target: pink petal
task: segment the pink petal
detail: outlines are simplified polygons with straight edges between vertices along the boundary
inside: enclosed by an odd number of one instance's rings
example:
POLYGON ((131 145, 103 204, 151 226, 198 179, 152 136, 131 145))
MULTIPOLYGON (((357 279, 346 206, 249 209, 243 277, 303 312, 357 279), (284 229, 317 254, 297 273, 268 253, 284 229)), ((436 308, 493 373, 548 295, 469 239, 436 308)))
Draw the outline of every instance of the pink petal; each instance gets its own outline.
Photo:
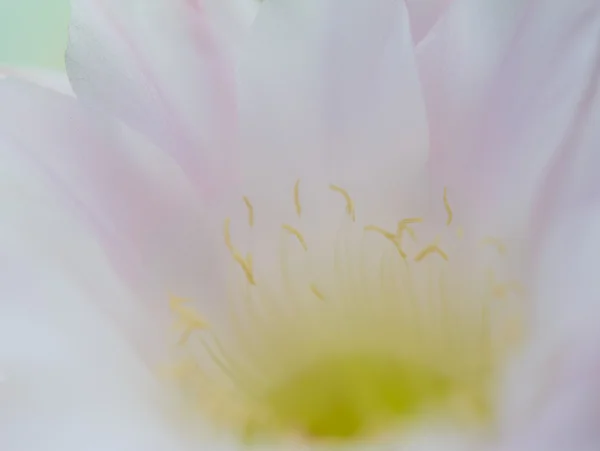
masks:
POLYGON ((50 450, 74 451, 133 450, 155 450, 186 451, 194 449, 170 420, 168 406, 151 371, 140 362, 128 343, 116 334, 113 326, 93 304, 100 305, 99 298, 112 295, 111 290, 104 287, 91 293, 83 287, 59 264, 51 264, 43 259, 18 258, 2 253, 0 257, 0 296, 2 300, 2 314, 0 318, 0 393, 0 449, 7 450, 45 451, 50 450))
POLYGON ((254 20, 263 0, 189 0, 202 5, 207 16, 211 18, 212 27, 211 28, 219 42, 223 42, 229 53, 237 60, 240 52, 249 33, 254 20))
MULTIPOLYGON (((211 250, 210 219, 205 217, 198 199, 179 171, 162 154, 126 129, 83 110, 73 98, 23 83, 4 81, 0 83, 0 147, 3 164, 12 169, 16 159, 25 170, 19 173, 26 186, 39 178, 31 170, 39 172, 59 199, 85 223, 105 250, 110 262, 142 304, 133 309, 118 299, 104 299, 104 305, 121 320, 131 321, 131 314, 141 311, 166 313, 170 293, 204 300, 218 279, 218 259, 211 250)), ((140 328, 129 323, 128 327, 136 335, 147 333, 148 322, 141 321, 140 328)), ((49 234, 45 240, 53 240, 49 234)))
POLYGON ((514 378, 505 397, 509 407, 506 413, 508 430, 513 434, 503 451, 529 451, 596 450, 600 445, 599 423, 600 403, 600 338, 597 319, 600 314, 600 286, 597 272, 598 252, 600 248, 600 203, 595 201, 579 202, 560 210, 545 227, 540 237, 535 271, 531 273, 533 305, 530 343, 521 361, 515 367, 514 378))
POLYGON ((545 343, 541 339, 536 345, 525 358, 540 361, 539 365, 525 365, 516 372, 513 384, 513 393, 508 392, 507 396, 518 397, 524 395, 532 401, 525 412, 530 415, 523 415, 523 411, 506 412, 510 415, 510 422, 500 446, 494 451, 562 451, 566 450, 595 451, 600 445, 600 429, 598 428, 600 415, 600 335, 596 332, 588 329, 584 332, 580 329, 571 329, 568 335, 556 334, 553 341, 548 339, 549 334, 545 334, 545 343))
POLYGON ((488 33, 486 24, 499 22, 491 9, 477 15, 475 10, 465 10, 463 15, 449 13, 439 31, 420 51, 419 55, 430 117, 433 162, 439 178, 445 172, 479 210, 479 216, 489 218, 493 221, 511 221, 526 214, 531 208, 550 163, 574 129, 575 120, 586 120, 580 111, 589 94, 590 84, 595 84, 600 24, 600 8, 596 2, 585 0, 569 3, 539 0, 512 5, 511 13, 500 23, 500 33, 488 33), (481 67, 479 72, 470 66, 458 66, 473 78, 473 88, 464 76, 454 76, 461 84, 440 81, 436 73, 448 73, 438 65, 444 55, 454 61, 463 61, 469 57, 481 67), (444 44, 444 36, 458 35, 458 26, 462 17, 462 29, 469 30, 483 20, 478 32, 458 46, 444 44), (493 51, 491 55, 471 50, 474 44, 493 51))
POLYGON ((548 168, 546 177, 537 197, 532 220, 534 261, 543 249, 546 225, 556 221, 565 221, 572 216, 585 217, 596 210, 600 196, 600 184, 597 179, 600 168, 600 155, 598 148, 600 141, 600 131, 597 125, 600 120, 600 57, 596 56, 595 66, 573 119, 569 133, 565 136, 552 163, 548 168))
POLYGON ((199 0, 161 0, 150 2, 143 0, 77 0, 72 2, 72 18, 69 48, 67 54, 67 67, 72 84, 79 98, 95 107, 116 115, 134 128, 149 136, 155 143, 170 153, 194 183, 207 195, 231 177, 231 155, 236 126, 233 78, 233 65, 225 45, 213 35, 211 18, 199 0))
POLYGON ((240 118, 245 147, 243 163, 247 183, 263 187, 261 199, 276 190, 289 191, 296 178, 321 181, 340 184, 356 195, 364 192, 363 206, 369 204, 373 211, 389 210, 409 181, 413 181, 427 157, 427 128, 414 59, 407 12, 404 3, 393 0, 378 0, 367 2, 360 0, 282 0, 264 3, 259 12, 239 66, 240 94, 240 118))

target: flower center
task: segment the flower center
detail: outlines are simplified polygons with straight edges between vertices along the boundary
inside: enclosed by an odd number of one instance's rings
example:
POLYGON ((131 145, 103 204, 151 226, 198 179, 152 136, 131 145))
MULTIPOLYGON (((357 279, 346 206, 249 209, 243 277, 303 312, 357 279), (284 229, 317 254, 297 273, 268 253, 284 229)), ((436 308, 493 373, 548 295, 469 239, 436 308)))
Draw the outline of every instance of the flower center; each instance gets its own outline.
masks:
POLYGON ((265 400, 277 417, 292 425, 301 426, 303 431, 311 437, 322 438, 350 438, 369 432, 377 432, 394 423, 427 414, 428 410, 460 415, 466 413, 471 415, 473 420, 485 419, 490 413, 489 399, 482 386, 476 385, 484 383, 487 375, 482 372, 472 386, 467 386, 455 375, 442 373, 440 368, 433 368, 422 365, 418 362, 387 356, 351 354, 331 357, 293 375, 281 387, 275 387, 265 400))
MULTIPOLYGON (((261 272, 251 252, 244 254, 235 246, 228 219, 225 223, 225 243, 234 264, 233 280, 228 298, 231 313, 227 324, 209 326, 183 299, 173 298, 170 303, 182 332, 177 345, 182 358, 174 373, 180 386, 195 405, 216 422, 248 439, 299 437, 310 440, 344 440, 367 437, 407 427, 428 419, 442 420, 456 425, 486 427, 494 415, 494 385, 508 355, 516 346, 522 293, 516 283, 500 281, 495 265, 507 251, 498 239, 486 237, 472 248, 460 228, 454 228, 452 210, 444 191, 445 224, 440 227, 448 234, 420 242, 426 234, 424 218, 400 218, 393 231, 371 224, 358 226, 354 201, 344 189, 331 185, 331 190, 346 202, 345 223, 332 241, 331 252, 321 246, 312 247, 311 237, 302 235, 300 225, 283 224, 280 263, 261 272)), ((298 181, 293 190, 293 205, 298 218, 303 214, 298 181)), ((245 197, 249 228, 254 226, 254 207, 245 197)))

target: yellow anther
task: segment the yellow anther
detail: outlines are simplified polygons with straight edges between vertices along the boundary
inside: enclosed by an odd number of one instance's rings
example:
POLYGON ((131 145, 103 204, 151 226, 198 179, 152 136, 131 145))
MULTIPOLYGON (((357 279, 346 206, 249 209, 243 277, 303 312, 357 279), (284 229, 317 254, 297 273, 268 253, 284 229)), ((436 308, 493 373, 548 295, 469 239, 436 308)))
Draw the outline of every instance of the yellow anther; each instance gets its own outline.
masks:
POLYGON ((237 263, 239 264, 243 271, 248 281, 251 285, 256 285, 254 278, 253 271, 251 266, 242 256, 237 253, 236 252, 233 256, 237 263))
POLYGON ((424 221, 423 218, 417 217, 413 218, 406 218, 400 221, 399 221, 398 225, 399 229, 400 227, 404 227, 407 225, 412 224, 421 223, 424 221))
POLYGON ((453 212, 450 206, 448 199, 447 192, 447 188, 444 188, 444 192, 443 197, 444 204, 447 214, 447 220, 446 224, 448 227, 451 223, 453 218, 453 212))
POLYGON ((310 285, 311 292, 319 299, 324 302, 325 298, 321 291, 317 288, 315 284, 314 283, 310 285))
POLYGON ((245 262, 252 273, 253 273, 253 260, 252 255, 249 251, 246 256, 245 262))
POLYGON ((231 222, 230 218, 226 218, 224 224, 224 235, 225 243, 230 252, 235 253, 235 249, 232 243, 230 229, 230 222, 231 222))
POLYGON ((192 332, 196 330, 203 330, 208 328, 208 324, 197 312, 190 308, 185 307, 183 304, 189 302, 189 300, 173 296, 171 296, 169 301, 170 309, 177 315, 178 324, 182 327, 184 331, 179 341, 179 344, 184 344, 189 338, 192 332))
POLYGON ((374 225, 369 225, 364 228, 365 231, 373 231, 378 233, 382 235, 386 238, 390 240, 395 240, 396 236, 396 235, 384 229, 374 225))
POLYGON ((375 232, 381 235, 387 239, 392 242, 402 258, 405 259, 407 256, 401 247, 401 243, 397 235, 379 227, 373 225, 369 225, 364 228, 365 231, 370 231, 375 232))
POLYGON ((244 196, 243 199, 248 211, 248 222, 250 227, 253 227, 254 223, 254 208, 250 201, 248 197, 244 196))
POLYGON ((399 240, 401 241, 402 236, 403 232, 407 232, 413 241, 416 241, 417 238, 414 229, 409 224, 415 224, 423 222, 423 218, 416 217, 414 218, 407 218, 402 220, 398 222, 396 235, 397 234, 399 240))
POLYGON ((308 249, 306 242, 302 234, 295 228, 290 225, 285 224, 281 226, 284 230, 295 236, 305 251, 309 250, 308 249))
POLYGON ((300 192, 299 194, 300 179, 298 179, 295 184, 294 187, 294 194, 293 192, 294 197, 294 201, 296 212, 299 218, 300 216, 301 218, 302 209, 300 201, 300 192))
POLYGON ((482 244, 484 245, 488 245, 493 246, 497 250, 499 254, 504 255, 506 252, 506 247, 505 245, 500 239, 492 237, 487 237, 482 240, 482 244))
POLYGON ((448 255, 436 244, 431 244, 422 250, 414 259, 417 263, 421 261, 429 255, 436 253, 447 262, 449 260, 448 255))
POLYGON ((230 218, 226 218, 224 225, 224 236, 226 245, 235 261, 239 264, 243 271, 248 281, 252 285, 256 285, 253 274, 251 258, 248 262, 239 252, 236 249, 233 244, 231 239, 230 228, 230 218))
POLYGON ((416 241, 417 239, 416 233, 415 233, 414 229, 409 226, 403 226, 405 227, 401 230, 399 232, 400 236, 402 233, 402 231, 406 231, 413 241, 416 241))
POLYGON ((338 186, 332 184, 328 187, 333 191, 339 193, 343 196, 346 201, 346 211, 353 221, 357 220, 356 219, 355 212, 354 203, 349 194, 346 190, 338 186))
POLYGON ((459 226, 456 230, 456 232, 457 238, 462 239, 464 236, 464 231, 463 227, 459 226))

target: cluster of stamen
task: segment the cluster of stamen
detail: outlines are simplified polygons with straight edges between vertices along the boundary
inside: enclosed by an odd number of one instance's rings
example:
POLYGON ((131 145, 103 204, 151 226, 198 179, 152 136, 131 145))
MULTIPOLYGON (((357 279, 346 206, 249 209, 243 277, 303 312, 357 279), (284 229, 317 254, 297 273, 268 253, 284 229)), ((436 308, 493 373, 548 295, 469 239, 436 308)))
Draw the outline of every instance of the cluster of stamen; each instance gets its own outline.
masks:
MULTIPOLYGON (((294 407, 287 408, 281 399, 287 399, 285 389, 279 389, 286 384, 286 378, 290 380, 289 384, 295 391, 311 390, 310 384, 322 384, 321 380, 317 378, 317 382, 305 382, 302 373, 314 371, 303 366, 315 365, 319 368, 330 364, 322 362, 327 359, 334 362, 341 356, 346 359, 345 355, 353 349, 354 343, 344 343, 345 335, 331 338, 331 344, 323 344, 327 351, 316 349, 301 349, 303 358, 309 364, 299 363, 297 367, 282 372, 287 375, 272 382, 276 387, 269 387, 270 382, 268 376, 259 390, 251 377, 247 375, 246 367, 239 361, 252 360, 252 356, 240 356, 240 360, 235 352, 231 353, 208 327, 208 322, 192 308, 187 305, 188 301, 180 298, 171 298, 170 307, 176 319, 176 324, 181 333, 177 342, 180 347, 185 347, 194 333, 204 331, 198 336, 201 347, 207 354, 211 363, 218 369, 219 376, 205 368, 206 365, 199 363, 201 359, 190 358, 184 364, 177 367, 176 376, 192 393, 204 409, 220 410, 226 424, 236 423, 238 429, 242 429, 244 434, 252 435, 255 429, 271 431, 279 431, 283 434, 299 434, 323 436, 341 436, 345 434, 363 434, 366 427, 373 428, 371 424, 365 425, 361 423, 348 428, 348 432, 337 425, 327 432, 324 427, 303 423, 310 423, 312 413, 294 411, 294 407), (298 373, 300 379, 295 378, 298 373), (260 396, 254 393, 261 392, 260 396), (310 356, 305 358, 304 354, 310 356)), ((389 242, 404 266, 393 264, 389 268, 401 268, 411 277, 411 265, 421 263, 428 259, 438 257, 442 263, 450 262, 450 253, 442 247, 439 237, 413 252, 409 252, 409 248, 414 249, 418 242, 417 229, 425 220, 421 217, 408 217, 397 222, 395 230, 391 231, 376 225, 368 225, 363 228, 366 233, 379 235, 389 242), (408 238, 411 242, 411 246, 405 245, 408 238)), ((260 281, 255 272, 252 254, 248 252, 244 255, 234 244, 231 233, 231 221, 228 217, 224 224, 223 232, 225 244, 233 260, 243 275, 249 293, 260 289, 260 281)), ((268 319, 259 321, 248 333, 245 327, 239 326, 236 332, 243 336, 241 341, 253 341, 256 337, 262 344, 259 353, 264 350, 268 355, 275 355, 277 351, 265 350, 267 338, 261 341, 257 338, 269 337, 271 332, 277 339, 286 340, 286 335, 278 335, 278 329, 274 325, 280 321, 278 309, 274 307, 268 319), (263 330, 266 326, 267 332, 263 330)), ((489 289, 488 298, 506 299, 511 296, 522 296, 522 288, 516 282, 500 282, 493 270, 489 269, 487 273, 487 280, 483 282, 489 289)), ((415 302, 415 295, 396 291, 396 284, 391 288, 386 288, 391 303, 400 303, 399 307, 391 307, 390 316, 411 314, 416 315, 414 321, 423 321, 423 314, 415 313, 414 306, 408 305, 415 302)), ((327 306, 331 302, 329 291, 324 289, 314 281, 308 280, 306 284, 307 291, 319 302, 314 306, 310 307, 309 311, 315 311, 314 316, 324 323, 318 333, 327 334, 327 316, 320 317, 319 306, 327 306)), ((489 366, 500 365, 503 356, 497 356, 495 350, 489 350, 484 343, 481 348, 484 355, 480 358, 476 356, 472 359, 476 365, 480 364, 487 368, 475 371, 478 376, 474 376, 478 384, 483 380, 488 378, 489 366)), ((470 329, 472 319, 463 320, 460 313, 449 313, 445 311, 452 308, 451 302, 444 298, 441 302, 446 317, 445 321, 450 323, 450 327, 470 329)), ((336 185, 329 185, 330 190, 342 197, 345 202, 345 213, 352 223, 356 223, 356 209, 353 199, 345 189, 336 185)), ((305 254, 309 252, 309 242, 299 228, 289 224, 282 224, 281 229, 284 233, 295 239, 305 254)), ((434 376, 431 383, 432 397, 439 396, 446 399, 449 388, 440 389, 437 385, 449 383, 444 377, 437 375, 435 368, 431 372, 434 376), (437 390, 442 390, 443 394, 435 394, 437 390)), ((480 241, 482 245, 493 248, 501 257, 507 253, 507 248, 502 241, 494 237, 486 237, 480 241)), ((295 212, 298 218, 302 218, 303 210, 300 192, 300 182, 298 179, 293 188, 292 198, 295 212)), ((443 203, 446 214, 445 227, 452 227, 454 214, 449 201, 447 190, 444 188, 443 203)), ((420 336, 418 331, 411 335, 410 330, 416 327, 407 319, 398 328, 409 326, 407 332, 396 332, 392 328, 390 333, 399 335, 400 340, 420 336)), ((249 197, 242 197, 247 211, 247 220, 250 228, 255 226, 255 209, 249 197)), ((422 348, 424 354, 436 356, 439 351, 431 351, 430 344, 423 345, 417 344, 417 351, 422 348)), ((425 359, 425 366, 418 364, 417 373, 425 371, 424 380, 428 380, 428 371, 422 370, 430 365, 430 356, 425 359)), ((410 280, 406 281, 399 276, 407 286, 401 288, 411 292, 415 290, 410 280)), ((415 397, 423 395, 429 390, 417 385, 415 397)), ((462 336, 462 331, 449 331, 449 340, 454 340, 456 335, 462 336)), ((367 298, 358 308, 358 312, 368 311, 367 298)), ((392 352, 390 360, 394 369, 398 359, 403 360, 392 352)), ((433 331, 437 326, 428 325, 423 329, 425 336, 433 331)), ((455 229, 459 241, 465 234, 460 226, 455 229)), ((483 316, 489 316, 490 305, 482 306, 483 316)), ((269 316, 270 301, 266 300, 262 306, 269 316)), ((297 321, 302 322, 306 316, 306 311, 297 315, 297 321)), ((481 320, 486 322, 481 326, 484 330, 489 327, 489 317, 481 320)), ((249 295, 253 302, 256 297, 261 298, 261 293, 249 295)), ((382 413, 378 411, 373 421, 377 422, 382 413)), ((378 324, 368 324, 369 328, 377 330, 378 324)), ((391 410, 401 409, 393 401, 391 410)), ((434 306, 419 307, 426 312, 434 306)), ((372 362, 372 358, 367 356, 367 368, 372 362)), ((380 353, 385 354, 388 347, 387 343, 380 353)), ((246 324, 253 325, 252 318, 246 320, 246 324)), ((360 343, 361 336, 351 338, 360 343)), ((272 343, 275 348, 282 345, 281 343, 272 343)), ((291 299, 299 295, 288 293, 291 299)), ((443 273, 439 280, 440 286, 443 281, 443 273)), ((375 369, 376 378, 382 377, 375 369)), ((477 397, 483 389, 477 388, 477 397)), ((390 336, 391 342, 398 337, 390 336)), ((314 393, 319 393, 320 388, 316 388, 314 393)), ((412 399, 408 404, 412 410, 412 399)), ((347 368, 349 364, 345 363, 342 367, 347 368)), ((374 322, 379 316, 374 314, 374 322)), ((416 380, 424 379, 420 375, 416 380)), ((410 365, 406 371, 411 372, 410 365)), ((371 406, 372 411, 378 410, 371 406)), ((457 370, 452 366, 452 372, 457 370)), ((238 324, 237 318, 233 323, 238 324)), ((409 346, 403 342, 404 347, 409 346)), ((398 355, 404 355, 401 351, 398 355)), ((427 302, 432 303, 430 298, 427 302)), ((316 411, 314 415, 319 415, 316 411)))

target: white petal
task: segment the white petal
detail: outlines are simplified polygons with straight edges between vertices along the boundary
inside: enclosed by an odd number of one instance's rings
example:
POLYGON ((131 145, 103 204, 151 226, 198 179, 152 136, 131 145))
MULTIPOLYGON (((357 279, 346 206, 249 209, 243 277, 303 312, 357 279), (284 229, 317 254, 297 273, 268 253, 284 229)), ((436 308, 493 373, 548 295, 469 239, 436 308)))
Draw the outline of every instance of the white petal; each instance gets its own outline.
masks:
POLYGON ((597 74, 600 25, 600 8, 596 1, 582 0, 567 3, 551 0, 502 4, 499 21, 493 7, 500 8, 498 2, 476 2, 466 0, 456 3, 446 19, 432 33, 428 50, 420 62, 428 103, 428 112, 437 116, 431 118, 433 154, 438 166, 438 174, 447 174, 459 185, 470 203, 484 210, 479 216, 496 221, 510 221, 527 213, 535 201, 547 171, 554 158, 568 145, 568 152, 578 152, 577 144, 570 142, 579 122, 587 120, 586 104, 597 81, 597 74), (467 73, 467 78, 459 72, 438 83, 438 73, 447 74, 440 61, 452 72, 454 62, 467 73), (451 44, 445 44, 444 36, 451 38, 451 44))
POLYGON ((380 211, 396 201, 406 184, 413 179, 427 157, 427 129, 415 65, 407 13, 404 3, 393 0, 377 0, 369 2, 358 0, 281 0, 265 2, 256 19, 239 68, 241 126, 245 145, 243 164, 247 184, 263 188, 259 198, 288 193, 297 177, 317 181, 326 188, 328 182, 345 186, 353 196, 365 196, 357 201, 365 208, 380 211))
POLYGON ((169 430, 166 411, 161 411, 154 380, 128 346, 116 337, 110 325, 90 301, 90 294, 77 285, 56 266, 52 267, 42 261, 34 262, 12 256, 9 260, 3 254, 0 284, 1 307, 0 324, 0 364, 4 377, 0 387, 0 445, 3 450, 47 451, 94 450, 187 450, 180 439, 169 430))
MULTIPOLYGON (((144 344, 151 349, 154 344, 149 338, 165 339, 161 336, 148 337, 148 324, 143 320, 138 324, 135 319, 141 313, 153 312, 157 321, 163 325, 171 320, 167 313, 169 294, 212 299, 208 294, 211 280, 218 280, 218 260, 211 249, 216 245, 210 232, 210 218, 205 217, 200 201, 172 162, 148 143, 126 129, 82 109, 73 98, 22 83, 1 81, 0 88, 0 172, 4 189, 0 191, 5 197, 22 192, 28 203, 10 201, 14 207, 6 217, 18 222, 22 231, 33 234, 28 240, 31 245, 50 246, 57 256, 68 257, 72 270, 78 270, 77 258, 85 257, 66 254, 59 246, 70 243, 64 234, 60 235, 64 242, 49 232, 36 216, 64 218, 65 223, 77 220, 84 225, 105 254, 114 270, 138 297, 135 309, 132 301, 111 297, 101 300, 104 309, 117 317, 122 328, 136 337, 136 344, 144 344)), ((64 224, 66 234, 71 229, 64 224)))
MULTIPOLYGON (((571 221, 575 221, 574 228, 586 227, 586 219, 588 215, 595 215, 600 197, 600 182, 597 175, 600 170, 600 154, 597 149, 600 144, 600 131, 597 126, 600 116, 600 58, 597 57, 595 68, 579 108, 577 116, 573 118, 573 123, 570 131, 549 168, 536 205, 533 228, 534 234, 532 247, 537 250, 543 245, 545 225, 550 224, 557 220, 565 226, 571 221)), ((567 229, 562 233, 568 233, 567 229)))
POLYGON ((409 12, 412 34, 416 44, 423 40, 451 6, 454 0, 406 0, 407 7, 409 12))
POLYGON ((600 336, 597 319, 600 314, 600 286, 597 273, 598 254, 600 250, 600 209, 598 204, 588 203, 583 209, 581 204, 561 211, 562 216, 547 227, 540 240, 537 258, 537 269, 533 274, 533 310, 530 341, 522 358, 515 364, 505 398, 505 435, 509 440, 505 449, 512 451, 556 451, 568 449, 587 451, 598 449, 600 442, 597 424, 600 408, 600 336))
POLYGON ((239 58, 239 54, 248 35, 251 27, 258 11, 263 0, 203 0, 202 5, 206 10, 213 24, 211 28, 218 37, 223 40, 226 46, 234 57, 235 62, 239 58))
POLYGON ((61 71, 57 71, 39 68, 9 67, 0 67, 0 80, 9 77, 22 79, 41 86, 52 89, 58 92, 69 95, 74 95, 66 73, 61 71))
POLYGON ((599 333, 581 333, 581 330, 574 330, 569 340, 558 340, 540 341, 529 350, 515 372, 511 391, 506 398, 513 402, 512 410, 508 409, 503 438, 503 444, 493 450, 510 451, 562 451, 566 450, 593 451, 600 447, 600 433, 598 427, 600 408, 600 338, 599 333))
POLYGON ((170 153, 197 186, 206 193, 213 192, 229 177, 228 169, 236 126, 233 62, 225 44, 214 35, 212 18, 198 1, 176 0, 77 0, 72 2, 72 18, 69 47, 67 54, 67 68, 74 89, 80 99, 118 116, 130 125, 151 137, 157 144, 170 153))

